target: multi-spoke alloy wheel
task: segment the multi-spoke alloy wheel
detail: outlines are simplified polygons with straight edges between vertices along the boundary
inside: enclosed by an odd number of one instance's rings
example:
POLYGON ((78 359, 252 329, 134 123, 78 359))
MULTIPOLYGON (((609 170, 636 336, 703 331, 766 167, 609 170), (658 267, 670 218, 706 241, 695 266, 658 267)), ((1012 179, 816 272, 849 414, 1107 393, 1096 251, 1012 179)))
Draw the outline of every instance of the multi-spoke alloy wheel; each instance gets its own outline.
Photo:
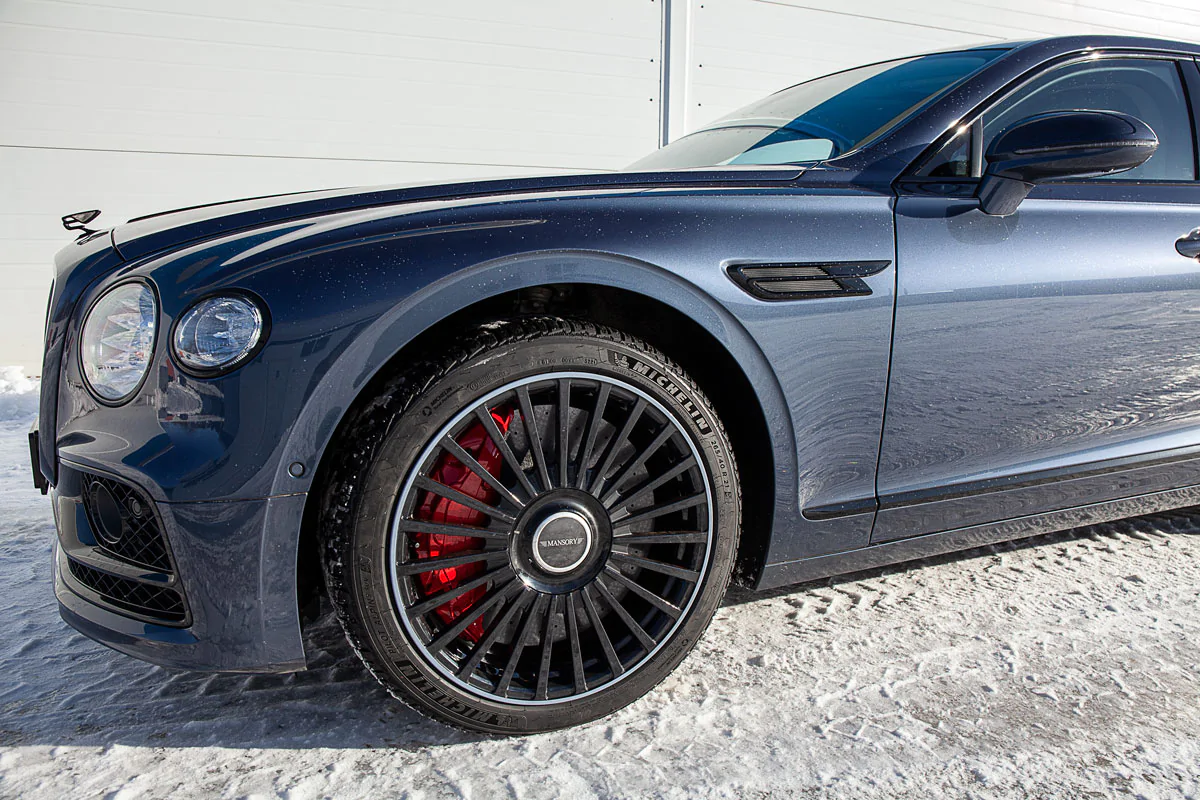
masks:
POLYGON ((406 628, 426 657, 450 678, 473 692, 521 703, 552 703, 594 692, 636 670, 666 641, 690 605, 709 562, 711 498, 706 472, 686 431, 659 402, 645 392, 616 379, 577 371, 534 376, 508 385, 458 415, 435 436, 401 491, 392 543, 394 594, 406 628), (464 492, 467 477, 476 491, 464 492))
POLYGON ((514 732, 558 728, 602 716, 644 694, 683 658, 706 626, 727 583, 736 544, 739 508, 736 475, 727 438, 706 399, 681 370, 646 345, 609 329, 551 318, 532 318, 490 325, 463 338, 440 365, 425 364, 399 376, 350 424, 347 454, 330 479, 323 514, 328 584, 350 638, 370 668, 394 693, 453 723, 484 730, 514 732))

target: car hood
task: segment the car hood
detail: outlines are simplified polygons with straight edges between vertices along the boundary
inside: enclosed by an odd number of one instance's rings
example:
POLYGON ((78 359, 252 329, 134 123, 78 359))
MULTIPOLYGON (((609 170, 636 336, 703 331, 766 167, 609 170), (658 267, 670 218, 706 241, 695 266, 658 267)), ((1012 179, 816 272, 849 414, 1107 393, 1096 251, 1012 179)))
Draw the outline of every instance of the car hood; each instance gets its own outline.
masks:
POLYGON ((400 203, 480 196, 499 196, 560 190, 610 189, 669 186, 711 186, 726 183, 784 182, 794 180, 804 172, 803 167, 734 168, 546 176, 462 182, 432 185, 422 184, 343 189, 275 195, 185 208, 138 218, 112 229, 112 243, 122 259, 129 261, 186 244, 250 228, 311 216, 400 203))

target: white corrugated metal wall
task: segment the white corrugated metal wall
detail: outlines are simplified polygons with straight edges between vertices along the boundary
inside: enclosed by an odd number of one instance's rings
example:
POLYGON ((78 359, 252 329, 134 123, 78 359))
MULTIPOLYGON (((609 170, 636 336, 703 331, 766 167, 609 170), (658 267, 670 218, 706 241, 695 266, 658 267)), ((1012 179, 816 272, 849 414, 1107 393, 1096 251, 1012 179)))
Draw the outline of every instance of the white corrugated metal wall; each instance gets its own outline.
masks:
POLYGON ((31 375, 40 371, 40 333, 53 253, 71 239, 56 219, 69 211, 101 207, 103 224, 162 209, 235 197, 312 188, 571 170, 614 170, 656 147, 664 114, 671 139, 783 85, 858 63, 968 43, 1081 32, 1132 33, 1172 37, 1200 28, 1200 10, 1185 0, 608 0, 602 4, 554 0, 453 0, 437 5, 396 0, 0 0, 0 364, 22 364, 31 375))

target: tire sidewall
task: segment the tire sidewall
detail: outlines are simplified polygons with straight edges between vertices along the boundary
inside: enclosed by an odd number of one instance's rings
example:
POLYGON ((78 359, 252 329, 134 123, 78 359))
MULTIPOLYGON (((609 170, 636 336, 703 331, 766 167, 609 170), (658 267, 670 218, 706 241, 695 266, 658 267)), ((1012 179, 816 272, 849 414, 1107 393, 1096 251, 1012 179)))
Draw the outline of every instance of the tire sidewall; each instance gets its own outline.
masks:
POLYGON ((354 516, 347 587, 375 657, 371 666, 379 678, 402 686, 406 700, 416 699, 439 716, 468 727, 504 733, 534 732, 571 726, 603 717, 646 694, 677 666, 704 632, 724 593, 732 569, 740 521, 737 476, 730 445, 709 403, 679 369, 653 354, 623 342, 572 334, 554 334, 534 339, 504 343, 471 357, 425 387, 396 419, 369 468, 354 516), (419 654, 395 609, 389 561, 392 526, 400 491, 430 440, 459 412, 506 384, 542 374, 571 371, 591 373, 624 381, 645 391, 667 408, 688 434, 704 462, 713 502, 713 542, 703 580, 682 623, 653 657, 611 687, 581 699, 543 706, 507 704, 489 700, 453 684, 419 654))

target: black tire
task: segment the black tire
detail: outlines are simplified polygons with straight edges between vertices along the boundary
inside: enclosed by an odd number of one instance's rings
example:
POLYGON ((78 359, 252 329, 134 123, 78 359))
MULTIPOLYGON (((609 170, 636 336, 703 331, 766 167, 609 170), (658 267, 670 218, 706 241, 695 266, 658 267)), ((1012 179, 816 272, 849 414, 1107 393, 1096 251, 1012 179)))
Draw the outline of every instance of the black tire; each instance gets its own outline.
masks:
MULTIPOLYGON (((731 444, 708 399, 682 369, 644 342, 607 327, 552 317, 525 317, 481 325, 448 344, 440 356, 412 364, 386 381, 374 399, 353 412, 340 430, 321 498, 321 536, 326 585, 348 639, 371 672, 395 697, 444 722, 474 731, 513 734, 552 730, 597 720, 641 697, 667 676, 690 651, 711 620, 730 579, 740 530, 740 491, 731 444), (441 495, 424 488, 463 437, 463 426, 499 419, 495 408, 508 409, 503 438, 514 460, 488 469, 509 494, 480 489, 497 516, 474 511, 479 539, 433 538, 443 527, 427 510, 441 495), (439 561, 450 549, 435 550, 428 542, 482 542, 470 577, 509 572, 461 595, 484 592, 465 614, 429 609, 428 584, 451 572, 439 561), (566 443, 567 484, 557 481, 559 439, 566 443), (565 437, 552 433, 553 413, 569 427, 565 437), (474 614, 478 618, 457 634, 451 632, 474 614)), ((501 448, 494 436, 483 444, 495 461, 501 448)))

